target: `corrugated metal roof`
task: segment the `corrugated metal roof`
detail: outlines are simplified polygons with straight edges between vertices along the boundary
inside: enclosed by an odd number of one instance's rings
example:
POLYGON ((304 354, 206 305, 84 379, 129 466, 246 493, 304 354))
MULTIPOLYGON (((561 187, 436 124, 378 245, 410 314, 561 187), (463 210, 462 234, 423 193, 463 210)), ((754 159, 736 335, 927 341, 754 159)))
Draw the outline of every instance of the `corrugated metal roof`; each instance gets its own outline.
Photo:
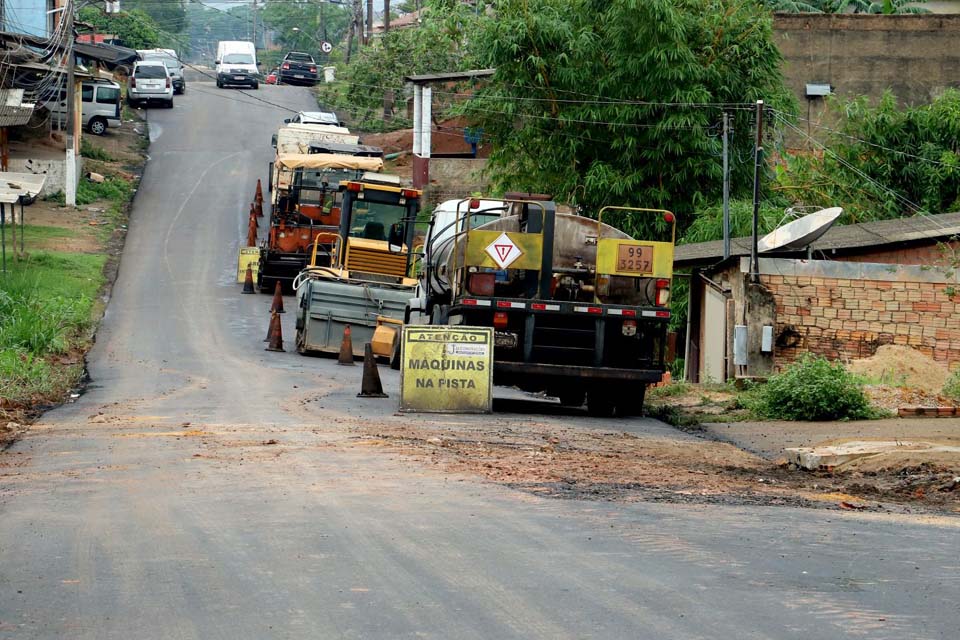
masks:
MULTIPOLYGON (((913 217, 846 225, 836 225, 810 246, 813 251, 841 251, 848 252, 853 249, 878 247, 886 245, 924 240, 937 240, 960 235, 960 212, 935 215, 918 215, 913 217)), ((723 240, 676 246, 674 261, 676 268, 711 264, 723 259, 723 240)), ((751 237, 731 239, 731 256, 750 255, 751 237)), ((776 252, 761 254, 768 257, 790 255, 798 255, 797 251, 784 253, 776 252)))

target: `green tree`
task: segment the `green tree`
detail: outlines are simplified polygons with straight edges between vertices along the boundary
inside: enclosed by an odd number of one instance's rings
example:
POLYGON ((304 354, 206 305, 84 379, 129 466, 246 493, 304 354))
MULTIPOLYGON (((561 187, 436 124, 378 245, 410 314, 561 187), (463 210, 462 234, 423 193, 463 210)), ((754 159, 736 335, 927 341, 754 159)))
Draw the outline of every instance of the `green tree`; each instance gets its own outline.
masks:
POLYGON ((160 47, 165 42, 163 34, 155 21, 147 14, 139 10, 124 11, 117 14, 106 14, 100 9, 93 7, 85 7, 78 12, 78 20, 92 25, 101 33, 108 33, 116 36, 124 46, 135 49, 144 49, 160 47))
POLYGON ((123 0, 124 9, 128 11, 138 10, 150 16, 161 30, 174 34, 182 32, 187 25, 187 14, 184 4, 177 0, 160 1, 156 0, 123 0))
POLYGON ((777 12, 798 13, 825 13, 908 14, 929 13, 928 9, 918 6, 911 0, 882 0, 878 2, 867 0, 763 0, 764 4, 772 10, 777 12))
POLYGON ((321 57, 320 44, 324 40, 335 44, 341 42, 350 26, 351 16, 349 7, 323 2, 268 2, 261 14, 264 25, 276 32, 278 43, 285 49, 311 53, 316 57, 321 57))
MULTIPOLYGON (((794 104, 780 73, 781 57, 772 37, 772 17, 749 0, 503 0, 496 5, 496 19, 481 21, 483 27, 471 41, 480 66, 497 68, 493 79, 464 107, 467 114, 482 127, 491 146, 490 171, 495 183, 502 188, 552 193, 557 199, 579 205, 588 213, 607 203, 669 209, 680 213, 684 227, 699 204, 716 200, 722 188, 719 125, 723 103, 733 112, 735 124, 734 153, 749 157, 754 146, 748 134, 752 127, 751 102, 759 99, 785 110, 794 104)), ((751 163, 736 163, 733 184, 748 191, 753 177, 751 163)))
MULTIPOLYGON (((382 113, 384 95, 392 90, 395 96, 401 96, 404 89, 403 77, 408 75, 465 70, 476 64, 468 48, 469 39, 488 18, 477 14, 472 7, 458 3, 449 3, 444 0, 424 1, 421 25, 416 28, 390 30, 384 37, 374 39, 370 45, 361 48, 354 57, 343 76, 349 82, 345 98, 347 103, 364 122, 382 113)), ((437 110, 443 112, 450 101, 448 96, 439 93, 436 97, 437 110)))
POLYGON ((828 135, 823 146, 815 145, 814 153, 787 157, 787 165, 778 170, 777 189, 794 200, 813 206, 844 206, 847 222, 901 217, 921 213, 939 213, 960 210, 960 91, 951 89, 945 92, 930 104, 902 109, 889 91, 874 107, 865 96, 847 102, 835 101, 833 107, 843 119, 839 129, 825 131, 828 135))

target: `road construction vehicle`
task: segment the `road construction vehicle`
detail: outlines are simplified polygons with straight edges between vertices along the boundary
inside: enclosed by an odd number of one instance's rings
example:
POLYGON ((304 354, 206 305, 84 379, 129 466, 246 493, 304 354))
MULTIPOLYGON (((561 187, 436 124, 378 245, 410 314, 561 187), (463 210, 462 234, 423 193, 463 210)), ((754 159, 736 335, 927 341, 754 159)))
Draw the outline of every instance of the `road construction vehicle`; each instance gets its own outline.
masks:
POLYGON ((316 253, 320 264, 330 264, 330 249, 338 235, 340 220, 340 181, 347 179, 356 179, 368 172, 382 171, 382 158, 337 154, 289 154, 278 156, 273 166, 275 183, 271 200, 271 211, 268 233, 260 248, 258 283, 260 290, 269 293, 273 292, 276 282, 280 282, 284 289, 292 291, 293 280, 307 264, 312 254, 316 253))
POLYGON ((670 319, 669 298, 672 275, 675 217, 667 211, 605 206, 594 218, 556 212, 555 205, 544 196, 529 197, 516 194, 500 201, 474 199, 442 203, 435 211, 426 240, 417 293, 406 313, 410 323, 490 327, 494 328, 494 383, 558 397, 563 405, 580 406, 585 402, 592 415, 628 415, 640 412, 647 384, 659 381, 665 370, 666 331, 670 319), (657 240, 634 239, 605 221, 624 217, 651 221, 657 240))
POLYGON ((353 354, 362 356, 365 343, 370 342, 378 355, 398 358, 399 328, 410 299, 414 294, 417 280, 412 277, 415 255, 414 246, 415 230, 422 192, 401 185, 398 177, 368 173, 360 179, 346 180, 340 183, 341 196, 339 229, 329 264, 324 264, 319 251, 320 241, 314 242, 314 254, 309 265, 297 278, 294 284, 297 296, 296 347, 299 353, 339 353, 346 325, 351 326, 353 354))

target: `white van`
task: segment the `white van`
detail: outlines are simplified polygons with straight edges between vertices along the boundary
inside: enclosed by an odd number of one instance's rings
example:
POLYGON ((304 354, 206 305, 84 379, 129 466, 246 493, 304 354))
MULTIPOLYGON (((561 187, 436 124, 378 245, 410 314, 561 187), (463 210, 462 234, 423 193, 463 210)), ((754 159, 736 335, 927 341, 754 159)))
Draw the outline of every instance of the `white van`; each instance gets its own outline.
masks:
POLYGON ((258 89, 260 76, 256 56, 255 46, 252 42, 240 41, 220 41, 218 44, 216 60, 217 87, 221 88, 232 85, 248 86, 254 89, 258 89))
MULTIPOLYGON (((82 126, 95 135, 104 135, 109 127, 119 127, 121 123, 121 89, 119 84, 108 80, 100 80, 95 79, 83 81, 81 86, 82 126)), ((66 88, 59 90, 54 96, 44 102, 44 106, 48 109, 54 122, 61 128, 65 127, 67 113, 66 88)))

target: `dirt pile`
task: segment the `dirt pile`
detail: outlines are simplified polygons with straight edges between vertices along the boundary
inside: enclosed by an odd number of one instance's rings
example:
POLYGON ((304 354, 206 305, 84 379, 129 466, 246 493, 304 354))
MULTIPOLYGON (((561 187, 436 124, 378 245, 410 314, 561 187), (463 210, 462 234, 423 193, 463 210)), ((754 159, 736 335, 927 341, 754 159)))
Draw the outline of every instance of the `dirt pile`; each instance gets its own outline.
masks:
POLYGON ((949 376, 948 370, 938 362, 910 347, 897 345, 884 345, 879 347, 873 357, 852 361, 847 367, 849 371, 867 378, 870 382, 886 386, 912 389, 929 394, 936 395, 940 393, 949 376))

